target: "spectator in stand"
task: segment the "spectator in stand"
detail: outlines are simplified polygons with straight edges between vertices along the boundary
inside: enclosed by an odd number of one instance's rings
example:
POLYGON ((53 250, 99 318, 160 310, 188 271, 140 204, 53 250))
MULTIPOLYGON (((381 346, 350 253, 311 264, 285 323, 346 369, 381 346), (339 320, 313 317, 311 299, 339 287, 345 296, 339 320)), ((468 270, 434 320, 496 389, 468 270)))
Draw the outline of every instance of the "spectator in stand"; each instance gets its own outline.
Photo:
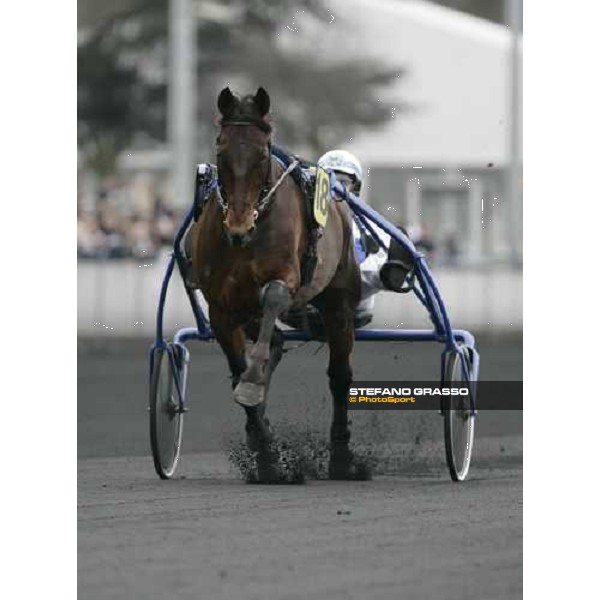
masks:
POLYGON ((127 220, 119 214, 115 208, 109 206, 103 202, 99 207, 97 212, 98 224, 100 230, 104 235, 104 240, 103 249, 107 258, 123 258, 129 255, 125 239, 125 232, 128 228, 127 220))
POLYGON ((104 191, 98 199, 95 214, 85 213, 78 207, 77 220, 77 246, 78 258, 85 259, 105 258, 114 259, 131 257, 142 260, 155 257, 160 246, 172 246, 175 233, 183 215, 166 207, 158 197, 152 219, 135 212, 132 216, 125 216, 119 208, 109 201, 108 195, 104 191))
POLYGON ((138 216, 134 216, 131 220, 131 224, 127 232, 126 240, 132 257, 139 259, 150 259, 155 257, 157 253, 157 247, 153 239, 151 225, 148 221, 138 216))
POLYGON ((89 259, 98 257, 98 248, 103 246, 103 236, 98 227, 96 219, 93 215, 85 214, 79 214, 77 224, 77 254, 78 258, 89 259))

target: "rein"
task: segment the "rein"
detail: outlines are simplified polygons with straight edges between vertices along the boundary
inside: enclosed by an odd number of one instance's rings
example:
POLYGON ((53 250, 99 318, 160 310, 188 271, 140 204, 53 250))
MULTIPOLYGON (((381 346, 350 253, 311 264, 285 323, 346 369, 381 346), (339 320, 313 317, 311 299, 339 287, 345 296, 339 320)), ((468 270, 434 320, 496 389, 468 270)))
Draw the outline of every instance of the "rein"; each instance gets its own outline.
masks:
MULTIPOLYGON (((257 220, 268 208, 277 190, 283 182, 286 177, 300 164, 298 160, 294 160, 277 181, 268 191, 263 197, 263 194, 266 190, 266 185, 261 191, 254 213, 255 220, 257 220)), ((223 213, 226 214, 229 206, 223 197, 221 190, 221 184, 217 174, 217 179, 215 179, 213 186, 211 186, 210 191, 215 191, 216 199, 223 213)))
POLYGON ((298 160, 294 160, 273 186, 264 198, 258 202, 256 210, 257 214, 257 218, 265 211, 268 206, 271 199, 285 178, 298 166, 299 162, 298 160))

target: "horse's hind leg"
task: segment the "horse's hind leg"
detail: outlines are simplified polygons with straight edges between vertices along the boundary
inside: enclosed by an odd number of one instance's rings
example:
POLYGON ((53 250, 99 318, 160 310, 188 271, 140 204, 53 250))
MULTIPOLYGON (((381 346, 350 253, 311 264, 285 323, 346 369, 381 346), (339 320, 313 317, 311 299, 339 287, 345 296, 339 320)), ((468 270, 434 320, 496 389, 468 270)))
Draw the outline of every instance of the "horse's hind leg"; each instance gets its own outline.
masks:
POLYGON ((287 286, 283 281, 276 280, 269 282, 262 290, 262 316, 258 336, 249 354, 247 370, 241 375, 240 382, 234 390, 234 400, 246 408, 256 407, 264 403, 267 385, 271 370, 268 366, 271 354, 270 344, 275 328, 275 320, 290 307, 291 297, 287 286))
POLYGON ((329 385, 333 401, 333 417, 330 432, 330 452, 329 473, 330 479, 354 479, 364 477, 357 473, 353 455, 349 448, 350 432, 348 427, 347 396, 352 377, 350 358, 354 342, 354 299, 346 290, 336 289, 325 290, 322 296, 322 312, 325 325, 330 353, 329 364, 327 373, 329 377, 329 385))

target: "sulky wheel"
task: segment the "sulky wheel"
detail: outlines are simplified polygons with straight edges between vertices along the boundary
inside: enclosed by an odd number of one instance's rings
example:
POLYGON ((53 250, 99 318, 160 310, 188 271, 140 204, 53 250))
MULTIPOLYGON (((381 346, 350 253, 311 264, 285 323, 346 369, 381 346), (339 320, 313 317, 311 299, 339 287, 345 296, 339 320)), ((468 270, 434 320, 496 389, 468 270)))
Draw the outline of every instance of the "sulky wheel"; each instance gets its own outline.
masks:
POLYGON ((161 479, 168 479, 172 477, 177 467, 180 455, 183 423, 183 413, 179 399, 175 377, 181 382, 182 369, 178 349, 170 343, 167 348, 160 347, 153 350, 153 366, 150 375, 149 406, 151 447, 156 471, 161 479))
MULTIPOLYGON (((473 448, 475 424, 475 416, 471 408, 471 396, 458 395, 443 396, 442 412, 444 419, 444 428, 446 461, 453 481, 464 481, 468 474, 473 448)), ((445 384, 468 382, 471 365, 466 353, 467 377, 465 377, 459 352, 450 352, 447 356, 445 378, 445 384)))

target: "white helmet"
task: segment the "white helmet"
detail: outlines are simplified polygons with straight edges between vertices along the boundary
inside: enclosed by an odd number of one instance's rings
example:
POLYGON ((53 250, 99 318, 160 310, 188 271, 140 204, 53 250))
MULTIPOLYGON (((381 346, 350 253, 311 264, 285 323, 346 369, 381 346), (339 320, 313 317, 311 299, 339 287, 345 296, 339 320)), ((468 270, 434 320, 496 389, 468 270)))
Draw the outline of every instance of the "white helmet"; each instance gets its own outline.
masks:
POLYGON ((327 152, 318 160, 318 166, 324 168, 345 173, 354 177, 359 189, 362 182, 362 168, 359 160, 351 153, 347 151, 338 149, 327 152))

